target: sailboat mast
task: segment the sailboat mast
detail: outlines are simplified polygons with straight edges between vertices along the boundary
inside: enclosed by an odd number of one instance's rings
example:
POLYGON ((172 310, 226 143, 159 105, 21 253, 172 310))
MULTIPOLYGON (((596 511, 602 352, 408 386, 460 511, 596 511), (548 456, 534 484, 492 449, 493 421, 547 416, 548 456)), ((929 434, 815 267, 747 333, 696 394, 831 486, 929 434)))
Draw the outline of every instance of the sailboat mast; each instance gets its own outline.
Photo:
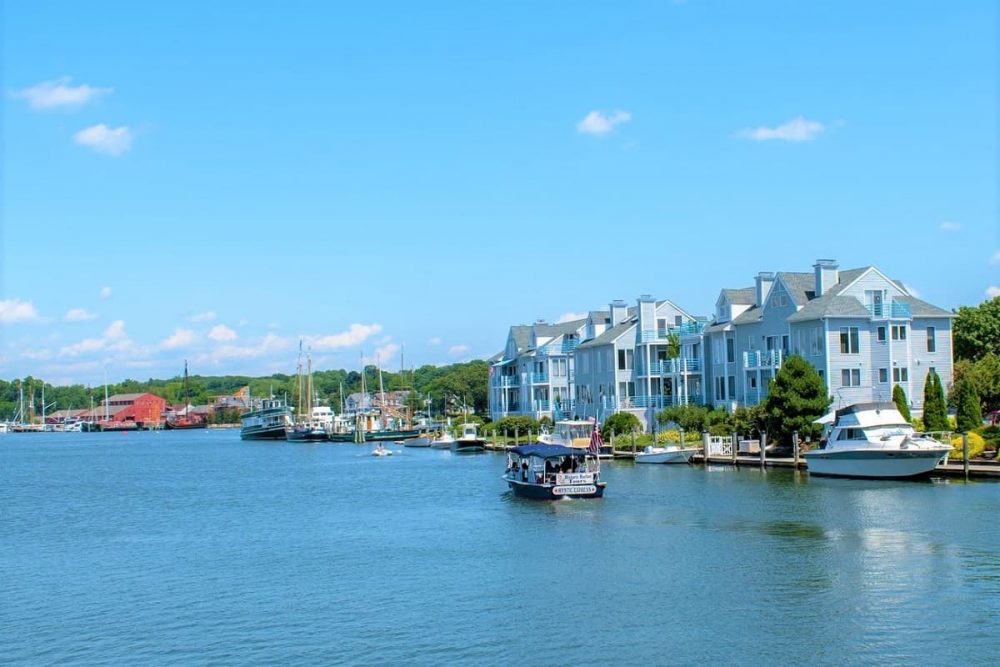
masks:
POLYGON ((104 412, 104 420, 106 423, 109 419, 109 404, 107 371, 107 367, 105 367, 105 384, 104 391, 105 389, 104 412))

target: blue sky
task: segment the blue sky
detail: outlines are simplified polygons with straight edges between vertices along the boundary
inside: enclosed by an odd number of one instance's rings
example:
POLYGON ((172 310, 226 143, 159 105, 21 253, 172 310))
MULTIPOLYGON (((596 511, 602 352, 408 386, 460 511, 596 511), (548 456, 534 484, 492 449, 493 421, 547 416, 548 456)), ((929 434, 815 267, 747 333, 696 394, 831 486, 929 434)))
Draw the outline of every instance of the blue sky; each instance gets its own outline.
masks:
POLYGON ((836 258, 844 268, 873 264, 948 309, 1000 292, 1000 226, 998 222, 998 16, 994 2, 811 3, 690 0, 672 3, 254 3, 8 2, 3 5, 3 122, 0 275, 0 378, 31 373, 57 382, 101 383, 106 366, 112 379, 173 376, 189 358, 193 373, 293 372, 298 339, 304 338, 320 368, 358 366, 361 354, 398 369, 402 346, 407 366, 489 356, 502 347, 508 326, 583 311, 648 292, 698 314, 709 314, 720 288, 747 286, 760 270, 808 271, 816 258, 836 258))

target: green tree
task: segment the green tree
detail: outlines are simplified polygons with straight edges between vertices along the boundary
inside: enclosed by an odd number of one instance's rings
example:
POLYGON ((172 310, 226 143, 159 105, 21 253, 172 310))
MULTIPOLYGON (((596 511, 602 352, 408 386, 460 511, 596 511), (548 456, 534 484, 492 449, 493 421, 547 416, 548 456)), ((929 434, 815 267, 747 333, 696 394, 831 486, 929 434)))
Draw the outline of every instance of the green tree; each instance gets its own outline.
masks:
POLYGON ((994 297, 975 307, 964 306, 960 307, 952 326, 954 349, 956 359, 977 360, 989 353, 1000 357, 1000 297, 994 297))
POLYGON ((618 412, 611 415, 607 418, 602 426, 602 434, 610 435, 612 432, 616 435, 630 434, 633 430, 641 432, 642 428, 640 420, 634 414, 626 412, 618 412))
POLYGON ((799 355, 790 355, 782 365, 776 376, 770 383, 768 396, 764 404, 764 415, 766 422, 769 441, 780 446, 790 445, 792 433, 798 431, 800 438, 809 439, 819 435, 821 427, 813 422, 825 414, 832 400, 822 379, 812 365, 799 355))
POLYGON ((892 394, 892 399, 901 414, 907 422, 911 422, 912 418, 905 392, 901 385, 898 384, 894 386, 892 394))
POLYGON ((923 422, 924 430, 930 432, 945 431, 950 430, 950 424, 948 420, 943 388, 936 372, 932 371, 927 376, 924 389, 923 422))
POLYGON ((969 432, 982 427, 982 413, 980 400, 973 383, 968 379, 962 379, 957 384, 957 429, 961 432, 969 432))
POLYGON ((665 426, 672 423, 688 432, 702 432, 707 428, 709 411, 706 407, 695 405, 684 405, 682 406, 672 406, 660 411, 656 416, 659 423, 665 426))
POLYGON ((955 382, 949 400, 949 404, 957 406, 957 395, 956 390, 961 380, 967 379, 973 384, 980 399, 982 410, 986 412, 1000 409, 1000 357, 992 353, 987 353, 976 361, 960 360, 955 364, 954 371, 955 382))

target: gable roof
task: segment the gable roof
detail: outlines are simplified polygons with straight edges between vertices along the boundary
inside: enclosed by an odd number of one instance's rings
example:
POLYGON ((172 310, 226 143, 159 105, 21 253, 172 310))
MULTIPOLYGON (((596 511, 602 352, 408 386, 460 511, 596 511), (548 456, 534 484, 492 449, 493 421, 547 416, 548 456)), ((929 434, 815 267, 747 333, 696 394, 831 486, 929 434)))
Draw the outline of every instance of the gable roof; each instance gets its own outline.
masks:
POLYGON ((795 272, 779 272, 776 276, 776 281, 779 280, 785 285, 786 290, 796 306, 802 307, 815 296, 815 277, 813 273, 795 272))
POLYGON ((739 288, 735 289, 731 288, 722 289, 722 295, 726 297, 727 301, 731 304, 736 305, 753 305, 756 297, 756 289, 752 285, 751 287, 739 288))
POLYGON ((857 298, 850 296, 843 296, 832 293, 828 293, 811 301, 798 311, 787 318, 788 323, 799 322, 827 318, 857 318, 866 319, 871 315, 868 310, 857 298))
POLYGON ((912 296, 899 296, 892 299, 896 301, 909 304, 911 309, 911 317, 943 317, 952 318, 957 317, 955 313, 939 307, 912 296))
POLYGON ((579 345, 577 349, 594 347, 607 344, 611 344, 630 329, 633 329, 636 325, 636 319, 633 317, 622 322, 608 329, 600 335, 579 345))

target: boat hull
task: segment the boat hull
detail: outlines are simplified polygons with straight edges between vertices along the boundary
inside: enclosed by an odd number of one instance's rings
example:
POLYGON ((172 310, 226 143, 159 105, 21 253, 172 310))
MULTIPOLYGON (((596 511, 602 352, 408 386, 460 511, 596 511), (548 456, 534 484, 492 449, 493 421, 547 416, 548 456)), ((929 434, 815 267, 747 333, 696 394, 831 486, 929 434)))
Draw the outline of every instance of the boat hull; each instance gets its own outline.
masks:
POLYGON ((925 477, 931 474, 947 452, 921 449, 880 450, 814 451, 808 452, 804 455, 810 475, 829 477, 863 478, 876 479, 911 479, 925 477))
POLYGON ((470 453, 485 452, 485 441, 479 440, 457 440, 451 444, 452 451, 458 453, 470 453))
POLYGON ((586 484, 566 486, 535 484, 513 479, 505 478, 509 487, 516 496, 526 498, 542 500, 557 500, 565 498, 603 498, 606 482, 598 482, 594 484, 586 484))
POLYGON ((180 430, 203 429, 207 428, 207 422, 202 421, 182 422, 178 421, 176 422, 166 421, 164 424, 164 428, 168 430, 180 430))
POLYGON ((421 437, 404 442, 404 447, 419 448, 427 448, 431 447, 431 439, 428 437, 421 437))
POLYGON ((325 431, 317 429, 309 429, 301 430, 291 429, 286 432, 286 439, 290 441, 324 441, 328 440, 328 436, 325 431))
POLYGON ((661 451, 642 452, 636 453, 635 460, 636 463, 651 464, 688 464, 696 448, 686 448, 661 451))
POLYGON ((286 440, 286 432, 284 426, 274 426, 276 427, 246 428, 242 429, 240 435, 241 439, 246 440, 286 440))

